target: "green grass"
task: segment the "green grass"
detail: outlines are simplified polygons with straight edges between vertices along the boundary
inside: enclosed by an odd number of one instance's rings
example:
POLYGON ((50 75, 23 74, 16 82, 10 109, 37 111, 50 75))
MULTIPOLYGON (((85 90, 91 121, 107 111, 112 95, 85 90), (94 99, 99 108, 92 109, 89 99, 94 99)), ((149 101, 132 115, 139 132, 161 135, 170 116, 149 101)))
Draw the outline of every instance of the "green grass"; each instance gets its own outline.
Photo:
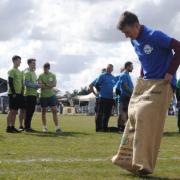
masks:
MULTIPOLYGON (((6 115, 0 115, 0 179, 8 179, 12 180, 16 179, 21 180, 28 180, 32 179, 35 180, 43 179, 78 180, 94 180, 99 179, 111 180, 141 179, 138 177, 134 176, 111 163, 110 159, 117 151, 121 137, 121 135, 114 133, 94 133, 94 116, 60 116, 62 128, 64 132, 61 136, 54 133, 54 126, 52 120, 51 114, 48 114, 48 128, 51 133, 45 134, 41 132, 41 123, 40 114, 36 113, 33 119, 32 126, 35 129, 39 131, 35 133, 29 133, 11 134, 5 132, 6 124, 6 115)), ((165 131, 160 150, 159 157, 154 174, 147 179, 180 179, 180 135, 177 131, 176 122, 176 117, 168 118, 165 125, 165 131)), ((112 117, 110 121, 111 125, 116 125, 116 117, 112 117)))

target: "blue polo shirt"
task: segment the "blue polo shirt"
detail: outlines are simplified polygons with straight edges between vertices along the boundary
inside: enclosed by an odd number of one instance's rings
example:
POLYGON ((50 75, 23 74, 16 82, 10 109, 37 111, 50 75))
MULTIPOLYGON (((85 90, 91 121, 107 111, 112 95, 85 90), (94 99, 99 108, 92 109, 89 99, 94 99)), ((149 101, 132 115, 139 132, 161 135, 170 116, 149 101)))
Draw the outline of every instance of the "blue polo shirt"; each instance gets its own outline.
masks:
POLYGON ((99 96, 100 98, 113 99, 113 87, 114 87, 116 83, 116 79, 112 74, 106 73, 104 73, 100 75, 96 81, 95 86, 99 86, 99 96))
MULTIPOLYGON (((165 75, 166 74, 171 62, 173 58, 173 53, 170 47, 170 44, 172 40, 173 39, 162 32, 156 30, 152 30, 144 26, 137 39, 135 40, 131 40, 131 42, 134 48, 136 53, 138 56, 142 66, 144 75, 144 79, 164 79, 165 75)), ((174 86, 176 85, 176 73, 173 77, 171 84, 174 86)))
POLYGON ((116 82, 117 83, 118 82, 120 77, 122 73, 118 74, 120 75, 115 76, 116 82))
MULTIPOLYGON (((121 82, 122 81, 118 80, 115 86, 115 89, 117 89, 121 91, 121 82)), ((116 95, 117 102, 121 102, 121 95, 116 95)))
POLYGON ((126 96, 130 96, 131 94, 124 88, 124 84, 127 84, 128 87, 131 92, 132 92, 134 88, 131 78, 129 74, 129 72, 123 72, 120 78, 120 85, 121 95, 122 97, 126 96))

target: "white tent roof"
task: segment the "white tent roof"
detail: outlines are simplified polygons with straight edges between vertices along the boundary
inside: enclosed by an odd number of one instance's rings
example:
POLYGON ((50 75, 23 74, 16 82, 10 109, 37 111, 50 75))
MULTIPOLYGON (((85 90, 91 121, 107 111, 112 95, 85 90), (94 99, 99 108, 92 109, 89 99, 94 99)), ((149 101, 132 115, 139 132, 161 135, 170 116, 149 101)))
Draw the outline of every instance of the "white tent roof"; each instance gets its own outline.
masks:
POLYGON ((88 101, 95 100, 96 96, 92 93, 91 93, 87 95, 80 95, 75 97, 75 99, 78 99, 80 101, 88 101))
POLYGON ((0 93, 0 97, 4 96, 8 96, 8 92, 2 92, 4 93, 0 93))

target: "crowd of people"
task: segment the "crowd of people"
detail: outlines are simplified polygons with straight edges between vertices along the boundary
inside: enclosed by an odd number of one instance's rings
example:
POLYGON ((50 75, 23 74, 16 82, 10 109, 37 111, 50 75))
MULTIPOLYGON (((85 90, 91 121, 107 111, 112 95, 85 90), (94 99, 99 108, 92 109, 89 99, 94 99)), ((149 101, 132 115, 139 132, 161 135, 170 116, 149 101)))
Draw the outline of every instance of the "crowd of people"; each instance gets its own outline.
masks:
POLYGON ((36 68, 36 59, 31 58, 27 60, 28 68, 22 72, 18 69, 21 63, 21 57, 17 55, 12 56, 13 68, 8 71, 8 81, 9 89, 8 87, 9 105, 9 112, 7 118, 7 125, 6 132, 11 133, 18 133, 24 131, 28 132, 32 132, 35 130, 31 126, 32 119, 35 109, 37 98, 37 90, 40 89, 40 101, 42 112, 42 123, 43 129, 42 127, 43 132, 48 132, 46 120, 46 116, 47 108, 49 107, 52 113, 55 126, 55 133, 60 133, 63 131, 60 129, 56 106, 57 102, 53 89, 56 85, 56 76, 50 72, 50 63, 45 63, 43 67, 44 72, 38 77, 35 72, 36 68), (19 109, 19 129, 15 128, 15 122, 17 113, 19 109))
POLYGON ((96 132, 102 132, 115 131, 123 132, 125 127, 126 122, 128 118, 127 112, 128 110, 128 106, 132 92, 133 92, 133 83, 129 73, 133 71, 133 66, 132 62, 126 62, 119 75, 115 76, 112 75, 113 68, 113 64, 109 64, 108 63, 107 68, 103 68, 101 73, 89 86, 89 90, 94 93, 96 97, 96 101, 95 112, 96 112, 95 117, 96 132), (115 106, 115 103, 118 108, 118 113, 117 128, 108 128, 108 125, 109 119, 112 113, 112 107, 115 106), (115 97, 114 94, 114 89, 115 91, 115 97), (96 90, 93 89, 95 88, 96 90))

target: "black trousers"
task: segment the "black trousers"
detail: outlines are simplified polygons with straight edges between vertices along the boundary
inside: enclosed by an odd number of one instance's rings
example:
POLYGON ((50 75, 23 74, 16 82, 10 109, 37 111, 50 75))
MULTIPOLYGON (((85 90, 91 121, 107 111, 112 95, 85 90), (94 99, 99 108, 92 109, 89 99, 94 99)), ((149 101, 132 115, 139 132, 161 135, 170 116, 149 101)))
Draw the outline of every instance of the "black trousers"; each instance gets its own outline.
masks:
POLYGON ((95 113, 97 113, 99 104, 99 98, 96 98, 95 108, 93 109, 95 109, 95 113))
POLYGON ((25 129, 27 129, 31 128, 31 123, 32 117, 34 113, 36 104, 36 96, 26 96, 26 113, 25 124, 24 122, 25 126, 25 129))
POLYGON ((96 131, 107 131, 108 129, 108 125, 109 119, 111 115, 112 109, 113 104, 114 106, 114 101, 115 100, 111 99, 100 98, 99 101, 97 109, 97 111, 95 119, 96 127, 96 131))

